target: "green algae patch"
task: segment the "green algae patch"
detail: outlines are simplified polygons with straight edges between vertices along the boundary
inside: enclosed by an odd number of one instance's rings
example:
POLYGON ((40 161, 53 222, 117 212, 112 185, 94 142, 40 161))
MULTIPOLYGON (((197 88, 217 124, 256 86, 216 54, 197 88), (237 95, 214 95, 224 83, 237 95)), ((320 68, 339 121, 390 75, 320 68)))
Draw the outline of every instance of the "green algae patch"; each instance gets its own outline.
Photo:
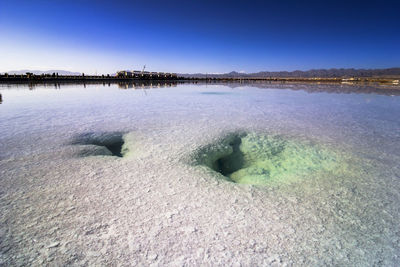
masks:
POLYGON ((202 148, 195 154, 196 164, 204 165, 221 174, 225 180, 242 184, 267 185, 291 183, 314 176, 319 176, 330 173, 331 174, 341 170, 345 164, 337 153, 331 149, 308 141, 302 141, 286 138, 282 136, 251 133, 236 133, 228 136, 216 143, 202 148))

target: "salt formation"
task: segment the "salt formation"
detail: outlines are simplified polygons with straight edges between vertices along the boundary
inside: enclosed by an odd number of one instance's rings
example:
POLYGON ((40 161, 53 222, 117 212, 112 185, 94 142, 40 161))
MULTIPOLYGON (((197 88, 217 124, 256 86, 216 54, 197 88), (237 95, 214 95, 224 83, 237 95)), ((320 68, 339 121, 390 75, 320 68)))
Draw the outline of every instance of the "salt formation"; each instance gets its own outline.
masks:
POLYGON ((120 157, 122 157, 124 153, 127 153, 126 148, 123 148, 124 141, 123 138, 123 134, 118 132, 113 132, 109 133, 88 133, 77 135, 74 139, 72 143, 74 145, 85 145, 86 149, 81 152, 82 156, 95 155, 110 155, 120 157))
POLYGON ((338 169, 342 168, 345 163, 339 159, 335 152, 317 145, 285 138, 281 136, 271 136, 266 134, 246 133, 234 133, 221 140, 216 144, 209 145, 197 152, 197 163, 205 165, 225 176, 225 179, 236 183, 260 185, 270 185, 282 183, 288 183, 314 175, 318 172, 324 173, 334 172, 335 168, 338 169))
POLYGON ((321 93, 276 89, 257 89, 242 84, 210 85, 179 84, 175 87, 148 90, 87 84, 85 88, 79 85, 37 86, 29 90, 18 84, 0 88, 3 102, 0 106, 0 266, 235 266, 398 266, 400 262, 400 175, 400 102, 398 97, 358 94, 321 93))

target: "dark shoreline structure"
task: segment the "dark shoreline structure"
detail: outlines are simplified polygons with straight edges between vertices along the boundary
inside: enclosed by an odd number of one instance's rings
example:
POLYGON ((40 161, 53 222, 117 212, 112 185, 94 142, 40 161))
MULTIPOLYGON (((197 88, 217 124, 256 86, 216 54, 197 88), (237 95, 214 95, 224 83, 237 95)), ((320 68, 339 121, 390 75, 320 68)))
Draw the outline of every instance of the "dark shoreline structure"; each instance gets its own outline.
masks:
POLYGON ((125 77, 121 76, 99 75, 95 76, 75 75, 33 75, 29 74, 21 75, 9 75, 5 74, 0 76, 0 83, 11 83, 9 82, 21 83, 66 82, 64 83, 73 82, 116 82, 120 81, 123 82, 147 80, 162 81, 166 80, 171 81, 175 80, 188 81, 213 81, 230 82, 253 81, 278 82, 317 83, 369 83, 388 84, 399 85, 399 78, 362 77, 340 78, 321 78, 317 77, 313 78, 287 77, 240 77, 210 77, 206 78, 182 77, 167 75, 159 77, 125 77))
POLYGON ((9 82, 75 82, 88 82, 95 81, 99 82, 103 81, 105 82, 143 80, 177 80, 178 78, 176 73, 152 72, 134 72, 122 71, 114 75, 107 74, 105 75, 85 75, 84 73, 81 75, 59 75, 58 73, 46 74, 42 74, 38 75, 31 73, 27 72, 26 74, 9 74, 5 73, 0 75, 0 82, 6 83, 9 82))
POLYGON ((0 75, 0 83, 39 83, 54 82, 58 83, 81 82, 87 83, 94 82, 119 82, 142 81, 174 81, 178 80, 183 81, 230 82, 256 81, 271 82, 294 83, 321 83, 344 84, 358 84, 362 83, 392 85, 399 85, 400 75, 400 68, 392 68, 388 69, 371 69, 367 70, 363 69, 325 69, 315 70, 286 72, 288 71, 276 72, 240 73, 236 72, 232 72, 224 74, 182 74, 158 72, 138 71, 120 71, 113 75, 108 74, 104 75, 85 75, 84 73, 80 75, 59 75, 58 73, 46 74, 35 74, 31 72, 24 74, 9 74, 5 73, 0 75))

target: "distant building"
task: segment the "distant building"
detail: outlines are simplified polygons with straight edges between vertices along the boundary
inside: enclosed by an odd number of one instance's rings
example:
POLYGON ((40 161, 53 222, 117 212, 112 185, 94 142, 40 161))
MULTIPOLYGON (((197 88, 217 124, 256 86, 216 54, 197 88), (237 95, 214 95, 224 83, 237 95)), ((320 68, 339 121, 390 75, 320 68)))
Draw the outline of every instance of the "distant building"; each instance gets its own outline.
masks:
POLYGON ((116 75, 117 77, 124 78, 133 77, 133 72, 129 71, 118 71, 116 75))
POLYGON ((116 73, 116 77, 121 78, 128 78, 147 79, 177 79, 177 74, 175 73, 154 72, 143 71, 139 71, 131 70, 133 71, 124 70, 123 71, 119 71, 116 73))

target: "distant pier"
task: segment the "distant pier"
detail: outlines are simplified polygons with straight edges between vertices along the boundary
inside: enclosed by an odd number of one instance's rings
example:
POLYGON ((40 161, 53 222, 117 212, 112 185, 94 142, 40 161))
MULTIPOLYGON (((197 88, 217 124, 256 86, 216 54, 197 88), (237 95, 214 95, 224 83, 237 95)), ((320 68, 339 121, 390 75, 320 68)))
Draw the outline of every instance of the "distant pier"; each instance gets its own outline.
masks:
POLYGON ((387 78, 365 77, 339 78, 335 77, 336 78, 313 77, 315 78, 290 77, 243 77, 245 78, 237 77, 231 77, 205 78, 185 78, 185 80, 204 81, 218 81, 235 82, 258 81, 272 82, 291 83, 327 83, 348 84, 371 83, 398 85, 400 84, 398 78, 387 78))
POLYGON ((142 80, 177 80, 178 78, 176 73, 153 72, 133 71, 121 71, 114 75, 85 75, 84 73, 81 75, 59 75, 58 73, 46 74, 37 75, 32 73, 20 74, 7 74, 7 73, 0 75, 0 82, 84 82, 99 81, 110 82, 142 80))
POLYGON ((137 71, 120 71, 113 75, 87 75, 83 74, 79 75, 60 75, 57 73, 36 75, 32 73, 28 73, 20 75, 16 74, 0 74, 0 83, 61 83, 78 82, 82 83, 101 82, 107 83, 118 82, 149 81, 180 81, 229 82, 261 81, 269 82, 293 83, 327 83, 348 84, 371 83, 394 85, 399 86, 399 78, 369 77, 338 77, 332 78, 316 77, 312 78, 292 77, 200 77, 181 77, 174 73, 157 72, 137 71))

